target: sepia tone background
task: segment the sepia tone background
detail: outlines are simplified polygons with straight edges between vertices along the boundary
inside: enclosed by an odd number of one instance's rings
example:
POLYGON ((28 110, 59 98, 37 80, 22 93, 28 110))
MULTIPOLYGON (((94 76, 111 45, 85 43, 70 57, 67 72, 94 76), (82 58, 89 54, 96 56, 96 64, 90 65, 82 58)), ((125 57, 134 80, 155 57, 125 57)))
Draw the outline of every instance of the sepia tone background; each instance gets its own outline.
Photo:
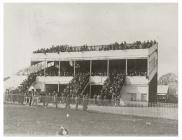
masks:
POLYGON ((132 42, 138 40, 142 41, 151 40, 156 40, 159 44, 159 77, 164 74, 173 72, 178 76, 178 39, 178 28, 177 21, 178 17, 177 10, 177 4, 136 4, 85 4, 80 4, 5 4, 4 11, 4 54, 4 77, 8 76, 15 73, 19 70, 30 65, 30 60, 32 51, 41 48, 47 48, 53 45, 63 44, 76 45, 84 45, 82 44, 93 45, 106 44, 125 41, 128 42, 132 42))

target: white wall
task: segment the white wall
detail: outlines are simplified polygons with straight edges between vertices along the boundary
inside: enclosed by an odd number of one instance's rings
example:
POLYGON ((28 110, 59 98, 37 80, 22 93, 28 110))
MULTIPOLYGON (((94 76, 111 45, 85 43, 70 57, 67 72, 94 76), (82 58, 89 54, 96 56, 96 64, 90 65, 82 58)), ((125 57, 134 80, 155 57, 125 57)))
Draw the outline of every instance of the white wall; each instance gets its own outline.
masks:
POLYGON ((127 76, 126 79, 126 84, 130 85, 133 84, 141 84, 139 85, 144 84, 148 84, 148 79, 144 76, 127 76))
POLYGON ((36 81, 35 81, 31 86, 35 88, 36 89, 41 89, 41 91, 45 91, 45 86, 44 82, 36 81))
POLYGON ((37 82, 41 82, 47 84, 59 84, 57 83, 62 84, 68 84, 73 78, 73 76, 59 76, 61 77, 57 76, 45 76, 47 77, 42 76, 38 76, 36 80, 37 82))
POLYGON ((32 54, 31 62, 32 61, 43 61, 46 59, 50 61, 65 61, 82 60, 99 60, 116 59, 127 59, 125 58, 132 59, 138 59, 147 58, 149 54, 149 50, 147 49, 129 49, 127 50, 119 50, 101 51, 94 51, 76 52, 60 52, 59 54, 57 53, 46 53, 48 54, 40 53, 32 54))
POLYGON ((129 100, 129 96, 128 93, 136 93, 136 100, 139 101, 141 100, 141 94, 147 94, 147 102, 148 100, 148 85, 124 85, 121 91, 121 96, 122 100, 124 100, 128 101, 129 100))
POLYGON ((107 76, 91 76, 91 81, 92 85, 103 85, 105 80, 107 79, 107 76))
MULTIPOLYGON (((67 84, 72 80, 73 76, 47 76, 46 77, 42 76, 38 76, 36 80, 38 82, 42 82, 48 84, 67 84)), ((127 76, 126 79, 126 84, 130 84, 128 85, 135 84, 148 84, 148 81, 145 76, 127 76)), ((107 79, 107 76, 91 76, 91 80, 92 84, 101 85, 103 85, 105 80, 107 79)))

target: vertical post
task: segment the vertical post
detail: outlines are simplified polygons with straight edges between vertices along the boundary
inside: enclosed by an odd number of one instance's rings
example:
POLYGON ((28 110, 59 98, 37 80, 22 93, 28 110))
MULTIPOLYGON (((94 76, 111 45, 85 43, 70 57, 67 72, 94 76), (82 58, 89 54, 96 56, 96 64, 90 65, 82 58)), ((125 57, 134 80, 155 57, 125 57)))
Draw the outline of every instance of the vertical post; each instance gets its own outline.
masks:
POLYGON ((60 62, 59 60, 59 65, 58 72, 58 76, 60 76, 60 62))
POLYGON ((59 80, 58 82, 58 94, 60 89, 59 84, 59 80))
POLYGON ((91 79, 92 67, 92 60, 90 60, 90 75, 89 82, 90 86, 89 97, 91 97, 91 79))
POLYGON ((45 58, 44 64, 45 62, 44 73, 44 91, 46 91, 46 84, 45 79, 46 81, 45 77, 46 79, 46 70, 47 62, 45 58))
POLYGON ((109 76, 109 60, 107 60, 107 76, 109 76))
POLYGON ((75 75, 75 71, 76 73, 75 68, 75 64, 76 62, 74 60, 74 77, 75 75))
POLYGON ((47 62, 45 58, 45 62, 44 73, 44 78, 46 76, 46 72, 47 62))
POLYGON ((149 60, 150 56, 148 57, 147 58, 147 76, 149 79, 149 73, 150 75, 149 70, 149 60))
POLYGON ((126 58, 125 70, 125 74, 128 75, 128 67, 127 60, 126 58))

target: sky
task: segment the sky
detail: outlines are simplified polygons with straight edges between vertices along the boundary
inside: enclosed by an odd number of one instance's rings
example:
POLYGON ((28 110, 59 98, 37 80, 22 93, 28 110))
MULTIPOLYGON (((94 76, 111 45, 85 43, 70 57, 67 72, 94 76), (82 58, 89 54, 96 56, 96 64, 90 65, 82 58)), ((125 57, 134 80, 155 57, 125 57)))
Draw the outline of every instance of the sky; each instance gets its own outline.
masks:
POLYGON ((116 42, 120 42, 124 41, 129 42, 140 40, 140 41, 155 40, 159 43, 158 49, 159 49, 158 63, 159 67, 158 70, 159 76, 167 73, 172 72, 178 75, 178 8, 177 10, 178 5, 173 3, 167 4, 140 4, 125 4, 120 3, 118 4, 87 4, 65 4, 61 3, 49 4, 23 4, 18 3, 14 4, 4 4, 4 77, 9 76, 30 65, 31 56, 33 51, 39 48, 48 48, 54 45, 62 44, 75 45, 81 45, 85 44, 90 45, 108 44, 116 42))

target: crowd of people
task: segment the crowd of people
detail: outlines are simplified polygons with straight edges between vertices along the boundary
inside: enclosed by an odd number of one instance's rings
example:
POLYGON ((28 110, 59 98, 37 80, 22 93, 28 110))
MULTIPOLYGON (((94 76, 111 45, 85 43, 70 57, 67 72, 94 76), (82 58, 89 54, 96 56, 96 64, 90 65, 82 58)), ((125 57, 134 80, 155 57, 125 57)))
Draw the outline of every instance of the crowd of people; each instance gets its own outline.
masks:
POLYGON ((137 71, 128 71, 127 75, 130 76, 147 76, 147 72, 137 71))
MULTIPOLYGON (((16 102, 16 101, 22 104, 23 104, 24 101, 31 106, 32 105, 37 105, 38 102, 43 102, 43 105, 47 107, 50 102, 56 103, 56 107, 60 101, 65 103, 66 104, 66 108, 70 108, 70 103, 74 101, 77 107, 75 108, 78 108, 78 104, 80 103, 80 99, 84 100, 83 102, 88 99, 88 93, 86 93, 86 94, 82 92, 84 88, 89 81, 90 72, 86 73, 76 73, 72 80, 71 81, 66 87, 61 94, 56 92, 46 92, 28 91, 29 88, 36 79, 37 74, 33 73, 29 75, 27 79, 23 81, 23 82, 19 88, 8 93, 10 94, 7 95, 14 95, 12 96, 8 96, 11 101, 16 102)), ((105 81, 100 93, 99 94, 95 94, 93 98, 94 98, 95 104, 105 103, 109 101, 114 101, 114 103, 120 102, 119 101, 121 88, 123 87, 125 80, 126 75, 127 74, 114 72, 109 74, 109 76, 105 81)), ((141 73, 133 72, 128 72, 128 75, 134 76, 138 74, 141 75, 146 75, 146 72, 139 72, 141 73)), ((106 76, 106 73, 93 73, 90 75, 99 75, 106 76)), ((88 102, 85 103, 88 104, 88 102)))
POLYGON ((28 91, 23 94, 19 94, 19 92, 13 91, 6 91, 5 98, 5 102, 10 103, 17 104, 15 103, 22 104, 23 104, 31 106, 36 106, 41 104, 46 108, 47 108, 49 104, 55 104, 56 108, 58 108, 58 105, 59 103, 64 104, 66 109, 70 109, 70 104, 75 104, 75 109, 78 110, 78 105, 81 104, 83 105, 83 110, 86 111, 89 99, 88 101, 88 95, 76 96, 78 95, 73 95, 67 94, 69 95, 61 94, 55 91, 51 92, 37 91, 33 89, 30 91, 28 91))
POLYGON ((104 83, 103 87, 101 91, 101 96, 102 96, 107 99, 118 99, 120 95, 120 91, 124 84, 125 80, 125 74, 121 73, 111 73, 104 83))
MULTIPOLYGON (((34 105, 38 105, 38 103, 42 102, 43 106, 47 107, 49 103, 55 103, 57 108, 58 103, 63 102, 61 103, 65 103, 65 108, 69 109, 71 103, 76 104, 76 109, 78 109, 78 105, 82 102, 84 110, 87 110, 88 101, 88 93, 86 93, 82 92, 84 88, 89 81, 89 73, 77 73, 72 80, 66 87, 62 93, 55 92, 47 92, 49 91, 44 92, 38 91, 34 91, 34 89, 31 91, 28 90, 31 85, 35 80, 37 74, 30 74, 27 79, 23 82, 21 88, 8 92, 6 96, 8 101, 15 103, 16 102, 23 104, 23 103, 27 104, 31 106, 34 105)), ((111 73, 105 82, 101 91, 102 92, 96 95, 94 95, 95 104, 102 105, 108 104, 108 101, 112 101, 117 102, 119 99, 120 91, 125 80, 125 76, 124 74, 116 73, 111 73)))
POLYGON ((70 94, 68 95, 76 95, 81 94, 81 91, 88 82, 89 80, 89 73, 77 73, 72 80, 64 90, 64 94, 66 95, 70 94))
MULTIPOLYGON (((60 72, 60 74, 57 73, 59 72, 46 72, 45 76, 74 76, 74 73, 72 72, 60 72)), ((147 76, 147 72, 139 71, 128 71, 127 75, 130 76, 147 76)), ((93 72, 92 71, 91 76, 107 76, 107 72, 93 72)), ((37 73, 37 76, 44 76, 44 72, 40 73, 37 73)), ((77 73, 75 74, 79 74, 81 73, 77 73)), ((89 74, 88 72, 87 74, 89 74)))
POLYGON ((32 53, 51 53, 68 52, 74 52, 91 51, 102 51, 113 50, 117 50, 134 49, 144 49, 149 48, 158 42, 154 41, 156 40, 152 41, 148 41, 144 42, 138 41, 135 42, 130 44, 125 42, 119 43, 116 42, 112 44, 106 45, 93 46, 89 46, 85 45, 76 47, 65 45, 60 45, 54 46, 54 45, 50 48, 44 49, 46 48, 42 48, 35 51, 32 53))
MULTIPOLYGON (((103 87, 101 91, 101 95, 103 96, 107 96, 106 99, 112 98, 114 92, 115 94, 118 93, 119 93, 121 86, 124 82, 125 78, 125 74, 121 73, 110 73, 109 76, 104 83, 103 87)), ((90 74, 88 71, 88 73, 76 73, 72 80, 64 90, 63 94, 64 93, 66 95, 70 94, 71 95, 78 95, 79 92, 80 94, 86 84, 88 83, 90 74)), ((36 79, 37 78, 35 77, 40 75, 38 74, 33 73, 29 75, 28 78, 23 81, 16 91, 20 93, 24 93, 27 92, 29 88, 36 79)), ((141 76, 145 76, 148 74, 145 72, 128 72, 128 75, 131 76, 135 76, 139 75, 141 76)), ((108 74, 106 73, 93 73, 90 75, 94 76, 93 75, 105 76, 108 74)), ((69 73, 64 73, 63 76, 69 75, 69 73)), ((115 96, 117 96, 116 94, 115 96)))

